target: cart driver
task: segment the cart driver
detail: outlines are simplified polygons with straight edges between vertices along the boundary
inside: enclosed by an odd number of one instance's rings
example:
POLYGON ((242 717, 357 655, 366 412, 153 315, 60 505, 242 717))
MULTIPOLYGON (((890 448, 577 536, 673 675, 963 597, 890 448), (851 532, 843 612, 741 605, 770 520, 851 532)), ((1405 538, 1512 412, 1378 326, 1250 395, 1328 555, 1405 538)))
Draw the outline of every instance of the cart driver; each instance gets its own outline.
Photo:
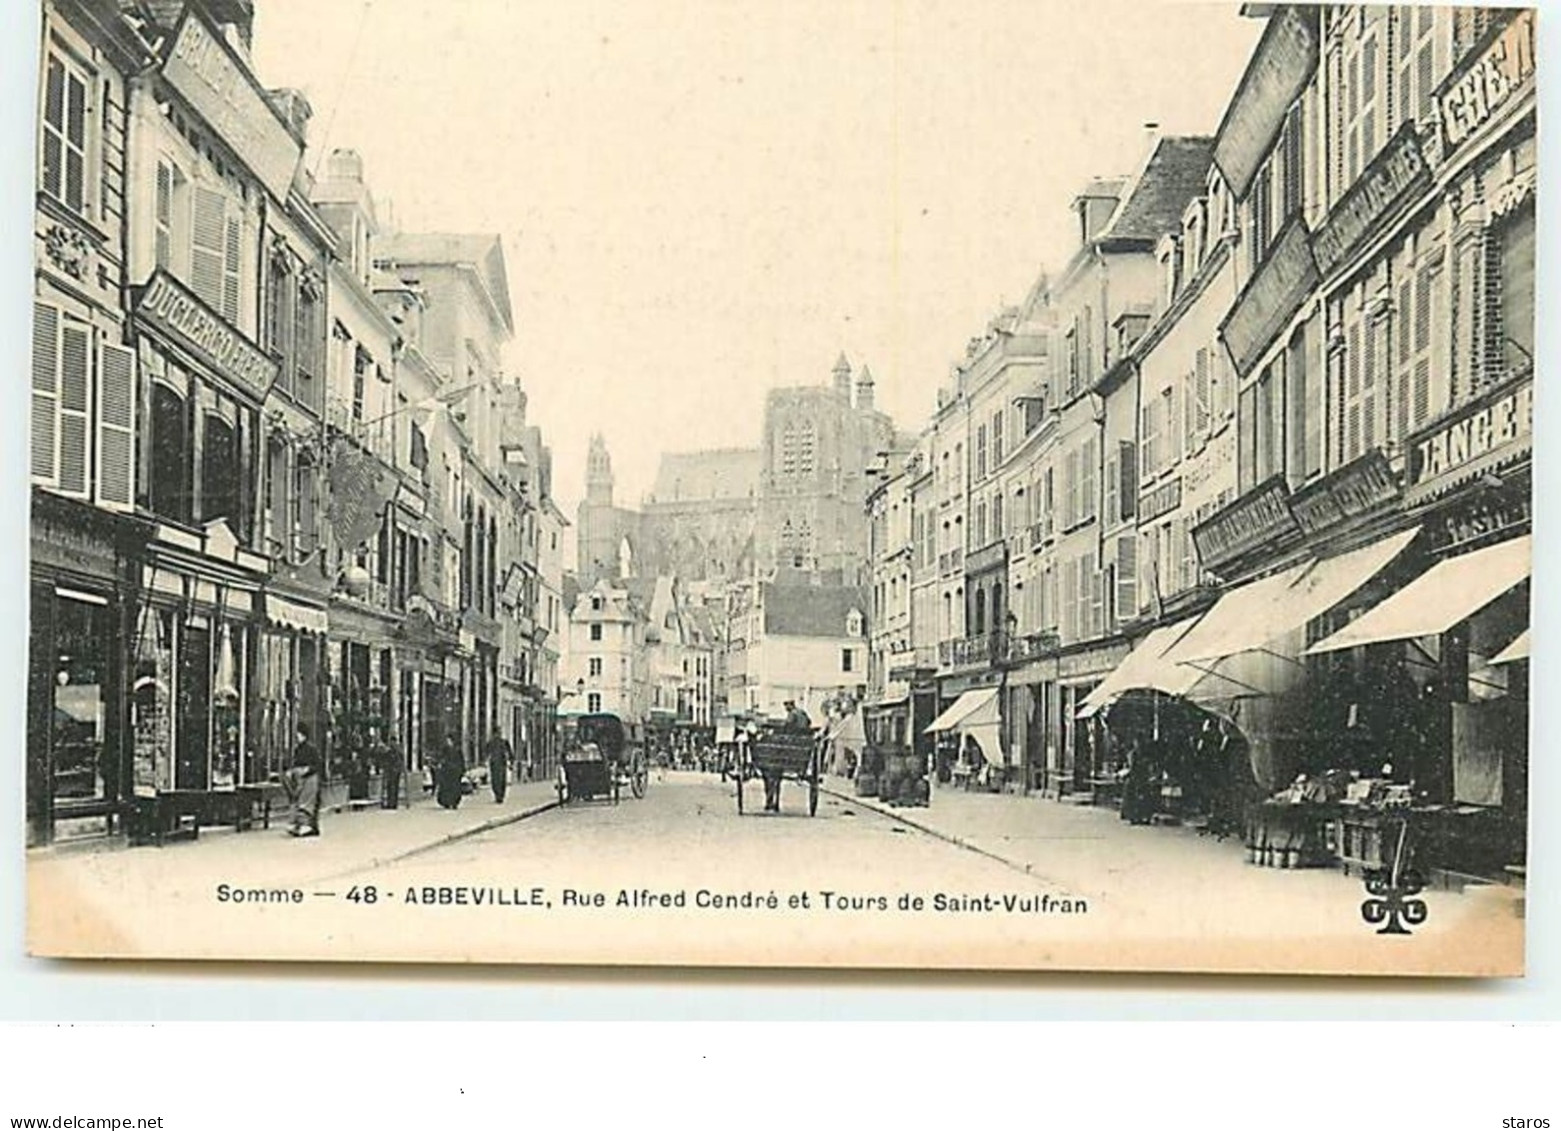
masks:
MULTIPOLYGON (((796 734, 810 734, 812 730, 811 720, 805 711, 800 708, 793 699, 784 702, 785 714, 784 728, 786 732, 796 734)), ((765 769, 762 774, 765 788, 765 811, 778 813, 780 808, 780 792, 782 777, 779 769, 765 769)))

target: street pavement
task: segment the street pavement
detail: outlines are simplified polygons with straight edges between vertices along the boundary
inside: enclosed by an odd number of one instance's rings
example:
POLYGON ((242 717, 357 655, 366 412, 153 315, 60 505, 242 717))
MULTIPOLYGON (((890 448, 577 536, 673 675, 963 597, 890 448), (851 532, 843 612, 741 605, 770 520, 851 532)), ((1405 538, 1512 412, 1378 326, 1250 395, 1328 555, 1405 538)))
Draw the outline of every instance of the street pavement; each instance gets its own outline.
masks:
POLYGON ((1153 969, 1410 973, 1436 969, 1478 972, 1521 965, 1522 923, 1505 893, 1424 893, 1429 918, 1409 936, 1383 937, 1361 919, 1361 881, 1327 870, 1282 871, 1250 866, 1236 840, 1219 842, 1186 829, 1128 826, 1112 812, 1019 796, 939 791, 929 807, 897 811, 851 794, 850 782, 831 781, 814 818, 807 815, 806 790, 787 783, 781 814, 737 813, 732 787, 710 774, 654 772, 646 799, 556 807, 550 781, 519 786, 501 808, 481 792, 450 813, 422 800, 409 811, 344 813, 327 820, 321 838, 295 841, 279 831, 211 835, 169 847, 42 853, 30 857, 31 945, 35 952, 318 959, 684 965, 1153 969), (223 885, 264 898, 236 903, 221 896, 223 885), (296 889, 279 903, 265 894, 296 889))

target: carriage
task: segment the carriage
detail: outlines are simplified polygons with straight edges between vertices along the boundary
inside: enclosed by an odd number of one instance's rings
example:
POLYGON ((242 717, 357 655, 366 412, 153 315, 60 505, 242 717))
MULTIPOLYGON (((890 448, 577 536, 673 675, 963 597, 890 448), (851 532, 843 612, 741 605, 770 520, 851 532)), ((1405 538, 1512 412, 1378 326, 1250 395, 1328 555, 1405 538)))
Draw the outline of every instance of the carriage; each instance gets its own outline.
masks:
POLYGON ((648 771, 643 749, 632 726, 613 714, 599 712, 562 717, 562 757, 555 786, 560 804, 597 799, 618 803, 623 787, 627 786, 636 799, 644 798, 648 783, 648 771))
POLYGON ((812 730, 793 730, 782 724, 761 724, 749 732, 749 741, 739 744, 735 763, 729 773, 736 783, 737 808, 740 815, 745 811, 745 785, 748 780, 773 775, 807 786, 809 816, 816 815, 820 788, 821 760, 821 742, 812 730))

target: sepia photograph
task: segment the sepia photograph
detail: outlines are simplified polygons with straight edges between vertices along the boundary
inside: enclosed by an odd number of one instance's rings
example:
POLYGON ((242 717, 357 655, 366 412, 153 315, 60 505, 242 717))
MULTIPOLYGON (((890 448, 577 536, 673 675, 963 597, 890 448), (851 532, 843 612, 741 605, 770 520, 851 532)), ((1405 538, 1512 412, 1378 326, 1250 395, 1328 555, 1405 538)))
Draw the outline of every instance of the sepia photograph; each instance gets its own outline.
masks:
POLYGON ((726 4, 705 0, 41 0, 37 30, 28 485, 25 807, 27 951, 52 958, 935 971, 1058 971, 1516 978, 1525 974, 1535 313, 1536 12, 1529 8, 1101 0, 915 0, 726 4))

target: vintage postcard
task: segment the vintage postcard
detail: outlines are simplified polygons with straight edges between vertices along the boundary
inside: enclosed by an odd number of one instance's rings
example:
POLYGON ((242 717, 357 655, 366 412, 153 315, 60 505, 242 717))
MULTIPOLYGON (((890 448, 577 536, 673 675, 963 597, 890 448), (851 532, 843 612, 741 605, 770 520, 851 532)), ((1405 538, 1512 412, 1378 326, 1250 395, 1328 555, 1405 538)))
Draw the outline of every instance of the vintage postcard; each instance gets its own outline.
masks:
POLYGON ((483 0, 43 0, 39 13, 30 407, 30 655, 25 732, 29 951, 43 957, 1516 976, 1524 973, 1537 169, 1535 12, 1508 8, 1137 2, 554 3, 483 0))

